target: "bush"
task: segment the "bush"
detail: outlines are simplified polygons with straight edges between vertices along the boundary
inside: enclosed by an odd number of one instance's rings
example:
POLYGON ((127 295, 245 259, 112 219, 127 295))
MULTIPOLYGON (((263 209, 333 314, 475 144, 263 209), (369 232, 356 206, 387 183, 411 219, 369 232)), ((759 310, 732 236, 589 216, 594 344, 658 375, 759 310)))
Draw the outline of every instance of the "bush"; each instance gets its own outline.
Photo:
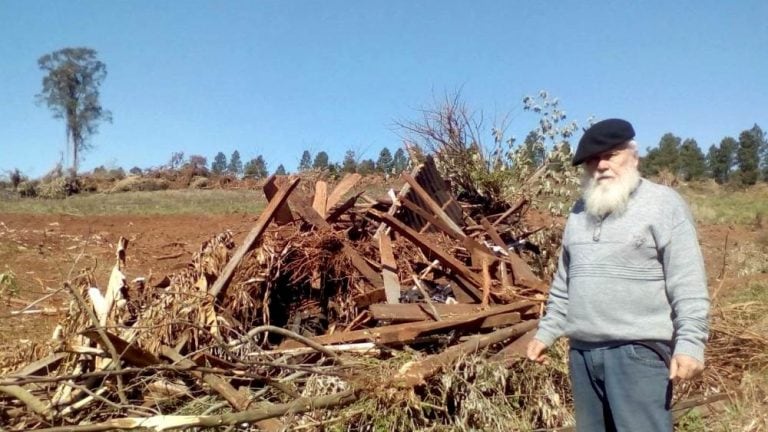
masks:
POLYGON ((167 180, 159 178, 147 178, 136 176, 130 176, 118 181, 109 192, 111 193, 137 191, 148 191, 165 190, 169 188, 169 183, 167 180))
POLYGON ((192 189, 201 189, 206 188, 210 185, 209 184, 208 178, 199 176, 195 176, 190 183, 189 187, 192 189))
POLYGON ((79 179, 75 177, 58 177, 46 182, 44 182, 37 185, 36 190, 37 196, 42 198, 57 199, 62 199, 80 192, 81 186, 79 179))
POLYGON ((17 191, 20 197, 32 198, 37 196, 37 191, 36 187, 39 182, 32 180, 23 181, 17 186, 17 191))

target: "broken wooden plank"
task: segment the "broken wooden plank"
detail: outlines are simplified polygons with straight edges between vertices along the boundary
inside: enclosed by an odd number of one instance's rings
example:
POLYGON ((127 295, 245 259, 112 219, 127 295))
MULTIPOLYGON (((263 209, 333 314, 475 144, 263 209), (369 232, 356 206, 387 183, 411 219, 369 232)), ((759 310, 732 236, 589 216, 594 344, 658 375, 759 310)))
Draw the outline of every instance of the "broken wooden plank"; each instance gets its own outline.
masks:
POLYGON ((48 375, 57 369, 62 360, 68 356, 68 354, 59 352, 60 353, 55 353, 33 362, 18 370, 11 373, 7 376, 8 378, 19 377, 37 376, 40 375, 48 375))
POLYGON ((344 195, 356 185, 356 183, 363 177, 357 173, 352 173, 344 177, 337 185, 328 197, 326 211, 328 211, 339 203, 344 195))
POLYGON ((426 204, 428 210, 430 211, 450 229, 455 232, 464 235, 461 229, 458 225, 441 207, 417 181, 407 173, 403 173, 402 178, 411 186, 411 190, 426 204))
POLYGON ((516 204, 511 207, 500 216, 493 222, 493 226, 498 226, 502 222, 508 217, 519 210, 521 208, 528 202, 526 198, 521 198, 516 204))
POLYGON ((361 192, 349 198, 343 203, 329 210, 329 214, 325 217, 326 222, 331 223, 335 222, 345 213, 354 206, 359 198, 364 192, 361 192))
POLYGON ((514 251, 509 251, 506 260, 510 263, 512 270, 512 275, 515 285, 531 288, 543 293, 548 292, 548 286, 534 274, 526 262, 521 259, 514 251))
POLYGON ((109 341, 104 341, 99 331, 94 328, 88 328, 81 333, 86 337, 106 348, 111 343, 114 347, 121 360, 131 365, 138 367, 145 367, 159 364, 161 361, 152 353, 141 348, 134 344, 128 342, 120 337, 104 330, 104 333, 109 341))
MULTIPOLYGON (((285 203, 279 207, 275 215, 275 222, 279 225, 284 225, 292 222, 294 218, 290 208, 289 204, 285 203)), ((271 201, 277 193, 279 189, 278 184, 278 177, 273 173, 267 180, 263 187, 263 191, 268 201, 271 201)))
POLYGON ((398 304, 401 293, 401 288, 397 274, 397 265, 392 248, 391 241, 388 235, 384 234, 379 237, 379 246, 382 269, 382 275, 387 303, 392 304, 398 304))
MULTIPOLYGON (((429 315, 422 310, 418 303, 409 303, 405 304, 374 304, 370 305, 369 310, 373 319, 397 322, 402 322, 425 321, 430 319, 429 315)), ((464 316, 471 315, 480 311, 479 305, 475 304, 434 304, 436 309, 441 318, 448 319, 464 316)))
POLYGON ((258 219, 254 227, 240 246, 230 259, 212 286, 209 290, 209 294, 214 297, 217 297, 229 283, 237 267, 246 254, 253 248, 258 240, 262 235, 274 217, 277 210, 284 204, 288 197, 300 182, 300 178, 293 178, 289 183, 282 187, 269 203, 258 219))
POLYGON ((327 205, 327 183, 321 180, 317 180, 315 187, 315 191, 313 200, 312 207, 323 219, 326 215, 327 205))
MULTIPOLYGON (((456 317, 435 322, 413 322, 352 331, 348 332, 313 337, 312 340, 323 345, 369 341, 385 344, 397 344, 410 343, 420 336, 443 330, 466 327, 477 329, 484 325, 485 319, 492 316, 516 311, 531 306, 535 302, 521 302, 513 304, 496 307, 470 315, 456 317)), ((280 344, 280 349, 302 346, 297 341, 288 340, 280 344)))
POLYGON ((400 221, 392 216, 375 210, 369 210, 367 214, 376 220, 385 223, 393 229, 416 245, 427 254, 432 254, 445 266, 463 277, 474 285, 475 289, 473 295, 477 301, 481 301, 482 295, 476 288, 482 287, 482 279, 458 260, 424 238, 412 229, 404 224, 400 221))

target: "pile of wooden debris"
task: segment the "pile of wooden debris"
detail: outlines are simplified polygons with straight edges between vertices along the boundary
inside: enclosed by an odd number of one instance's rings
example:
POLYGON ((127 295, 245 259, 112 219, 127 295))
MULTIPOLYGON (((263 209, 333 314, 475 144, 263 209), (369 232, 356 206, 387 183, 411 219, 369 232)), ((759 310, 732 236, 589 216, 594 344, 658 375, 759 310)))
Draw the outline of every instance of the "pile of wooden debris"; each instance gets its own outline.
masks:
POLYGON ((68 283, 73 298, 66 318, 57 328, 51 353, 0 377, 0 422, 22 431, 31 429, 85 431, 142 428, 168 429, 245 424, 273 431, 306 421, 304 429, 321 428, 324 409, 342 406, 367 397, 413 390, 469 354, 479 353, 501 359, 521 354, 541 312, 546 287, 522 257, 527 237, 543 227, 522 226, 521 219, 527 204, 524 200, 501 214, 483 217, 455 200, 430 159, 404 176, 402 189, 376 201, 363 194, 349 194, 360 177, 356 174, 347 176, 329 193, 326 182, 316 182, 312 200, 297 192, 298 178, 272 177, 263 188, 269 203, 241 245, 235 246, 231 233, 220 233, 203 244, 186 269, 157 282, 149 278, 125 279, 126 240, 119 240, 117 259, 106 290, 99 289, 92 275, 87 273, 68 283))

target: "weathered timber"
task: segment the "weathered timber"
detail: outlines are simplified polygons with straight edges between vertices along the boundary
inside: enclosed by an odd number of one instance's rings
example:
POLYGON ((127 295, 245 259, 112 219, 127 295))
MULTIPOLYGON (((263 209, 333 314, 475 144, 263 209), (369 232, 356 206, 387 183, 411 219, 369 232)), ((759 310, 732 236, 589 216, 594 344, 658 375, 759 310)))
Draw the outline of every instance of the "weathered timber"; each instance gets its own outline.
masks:
POLYGON ((511 266, 515 285, 531 288, 543 293, 548 292, 548 286, 535 275, 527 264, 514 251, 510 251, 506 258, 511 266))
POLYGON ((430 195, 413 177, 406 173, 402 173, 402 178, 411 186, 411 190, 422 200, 430 211, 449 228, 457 233, 464 235, 458 224, 443 210, 440 204, 433 199, 430 195))
MULTIPOLYGON (((430 316, 422 310, 418 303, 409 303, 407 304, 374 304, 370 305, 369 310, 373 319, 386 321, 399 322, 408 322, 429 320, 430 316)), ((470 315, 481 311, 479 305, 475 304, 434 304, 436 309, 441 318, 448 319, 470 315)))
POLYGON ((89 328, 82 332, 84 336, 96 342, 106 348, 112 343, 121 360, 131 365, 138 367, 145 367, 162 363, 155 355, 105 330, 103 333, 107 337, 108 341, 104 341, 100 332, 93 328, 89 328))
POLYGON ((381 259, 382 270, 382 274, 387 303, 392 304, 398 304, 401 293, 401 288, 397 274, 397 265, 392 248, 391 240, 387 234, 379 236, 379 247, 381 259))
POLYGON ((258 219, 255 225, 242 244, 232 256, 208 292, 211 296, 216 297, 224 290, 229 283, 233 275, 235 270, 244 257, 255 245, 273 219, 277 210, 283 205, 291 193, 299 183, 300 179, 296 178, 291 180, 288 184, 281 188, 269 203, 258 219))
POLYGON ((458 260, 424 238, 412 229, 390 215, 373 210, 369 210, 367 214, 376 220, 385 223, 401 235, 407 238, 421 249, 427 254, 433 255, 446 267, 460 275, 473 284, 475 288, 472 294, 478 301, 482 298, 482 294, 476 289, 482 286, 482 278, 468 268, 458 260))
POLYGON ((425 383, 426 379, 437 373, 443 368, 451 364, 461 357, 481 350, 493 344, 517 337, 537 326, 539 320, 530 320, 494 332, 489 334, 471 337, 468 341, 451 347, 438 354, 417 362, 405 364, 393 380, 401 387, 411 387, 425 383))
MULTIPOLYGON (((506 252, 507 248, 505 243, 496 229, 487 218, 483 217, 480 220, 481 224, 485 231, 491 239, 497 246, 503 248, 506 252)), ((508 289, 512 287, 512 282, 507 271, 507 267, 505 261, 500 261, 498 269, 499 278, 503 288, 508 289)))
POLYGON ((328 197, 327 202, 326 212, 330 211, 336 204, 340 202, 342 198, 347 192, 353 188, 362 177, 359 173, 353 173, 345 176, 337 185, 328 197))
MULTIPOLYGON (((285 203, 277 209, 275 216, 275 222, 279 225, 284 225, 292 222, 294 218, 290 208, 289 204, 285 203)), ((272 201, 272 200, 279 190, 278 184, 278 177, 274 174, 269 177, 263 187, 263 191, 268 201, 272 201)))
MULTIPOLYGON (((367 341, 371 341, 383 344, 399 344, 412 342, 420 336, 446 329, 459 328, 477 329, 482 327, 486 318, 527 308, 535 303, 526 301, 518 303, 496 307, 470 315, 457 317, 435 322, 422 322, 398 324, 314 337, 310 339, 324 345, 330 344, 349 343, 367 341)), ((301 346, 296 341, 286 341, 279 345, 281 349, 301 346)), ((492 323, 491 328, 499 323, 492 323)))
POLYGON ((341 204, 329 210, 329 214, 325 217, 327 223, 333 223, 337 221, 341 216, 354 206, 357 201, 357 199, 364 193, 361 192, 349 198, 341 204))
POLYGON ((516 204, 511 207, 501 215, 493 222, 493 226, 497 226, 507 218, 514 213, 518 211, 528 202, 526 198, 521 198, 516 204))
POLYGON ((312 207, 321 217, 325 218, 326 214, 327 206, 327 183, 321 180, 317 180, 315 187, 315 191, 313 200, 312 207))
POLYGON ((8 377, 46 376, 56 369, 63 359, 67 357, 68 353, 55 353, 33 362, 20 369, 9 374, 8 377))

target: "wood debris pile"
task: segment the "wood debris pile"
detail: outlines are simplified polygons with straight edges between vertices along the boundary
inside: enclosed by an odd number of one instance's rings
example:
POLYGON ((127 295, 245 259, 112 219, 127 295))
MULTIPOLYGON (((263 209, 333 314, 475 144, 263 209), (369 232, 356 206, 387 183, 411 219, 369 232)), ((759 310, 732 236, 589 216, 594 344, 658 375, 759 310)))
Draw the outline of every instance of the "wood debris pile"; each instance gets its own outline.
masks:
POLYGON ((331 191, 323 180, 315 184, 312 200, 298 192, 299 178, 272 177, 263 188, 269 203, 242 244, 236 246, 230 233, 222 233, 205 242, 186 269, 160 281, 138 278, 128 282, 125 275, 126 240, 118 243, 116 263, 105 291, 89 273, 68 283, 72 298, 69 312, 54 336, 56 343, 50 354, 0 377, 0 422, 15 430, 111 430, 141 427, 159 430, 224 425, 280 430, 300 424, 321 424, 323 408, 338 407, 371 396, 413 390, 466 355, 481 352, 502 360, 522 353, 540 315, 547 288, 521 256, 526 237, 543 227, 525 227, 520 221, 527 204, 523 200, 501 214, 483 217, 454 199, 429 158, 424 164, 403 175, 403 187, 386 199, 372 200, 362 193, 350 194, 360 175, 348 175, 331 191), (403 352, 412 355, 403 363, 403 352))

